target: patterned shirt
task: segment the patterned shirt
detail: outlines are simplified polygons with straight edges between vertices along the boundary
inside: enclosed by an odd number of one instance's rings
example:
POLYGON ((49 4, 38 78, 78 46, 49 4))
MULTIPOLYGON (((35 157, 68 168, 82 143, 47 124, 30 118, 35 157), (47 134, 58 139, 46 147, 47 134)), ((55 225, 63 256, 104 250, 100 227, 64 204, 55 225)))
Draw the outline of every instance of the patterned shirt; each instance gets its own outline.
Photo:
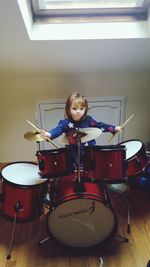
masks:
MULTIPOLYGON (((79 121, 75 121, 67 118, 67 119, 60 120, 58 124, 55 128, 48 132, 51 134, 51 139, 53 139, 63 134, 63 133, 68 134, 70 131, 70 133, 78 129, 91 127, 95 127, 101 129, 103 133, 104 132, 111 132, 113 135, 115 132, 115 128, 116 126, 108 124, 106 124, 102 122, 98 122, 90 116, 89 115, 84 119, 79 121)), ((96 143, 96 141, 94 139, 87 142, 85 142, 89 145, 95 145, 96 143)))

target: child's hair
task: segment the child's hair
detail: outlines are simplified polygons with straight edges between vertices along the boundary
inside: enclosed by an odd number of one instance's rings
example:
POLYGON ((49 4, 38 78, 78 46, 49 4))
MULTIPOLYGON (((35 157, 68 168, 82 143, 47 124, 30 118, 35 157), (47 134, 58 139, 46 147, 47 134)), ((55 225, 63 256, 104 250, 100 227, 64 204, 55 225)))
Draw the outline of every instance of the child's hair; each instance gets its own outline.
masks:
POLYGON ((86 98, 78 92, 73 92, 75 93, 70 94, 68 98, 67 98, 65 110, 65 118, 69 118, 70 119, 71 117, 70 112, 70 108, 72 104, 73 104, 78 107, 84 107, 86 108, 84 116, 81 118, 83 119, 87 116, 88 104, 86 98))

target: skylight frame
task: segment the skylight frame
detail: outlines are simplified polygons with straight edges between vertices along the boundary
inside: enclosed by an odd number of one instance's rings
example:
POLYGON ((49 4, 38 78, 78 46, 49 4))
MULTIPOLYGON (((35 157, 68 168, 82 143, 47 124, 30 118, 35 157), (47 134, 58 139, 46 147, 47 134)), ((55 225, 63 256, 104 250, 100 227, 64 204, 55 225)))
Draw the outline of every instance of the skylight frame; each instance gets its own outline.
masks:
POLYGON ((114 21, 119 20, 123 21, 138 20, 147 20, 148 16, 148 12, 150 5, 150 0, 141 0, 141 7, 125 8, 86 8, 82 9, 78 8, 70 9, 53 9, 49 10, 45 9, 39 9, 39 5, 38 1, 44 1, 42 0, 26 0, 30 3, 34 22, 48 22, 46 23, 53 22, 55 23, 60 22, 86 22, 111 21, 109 20, 114 21))

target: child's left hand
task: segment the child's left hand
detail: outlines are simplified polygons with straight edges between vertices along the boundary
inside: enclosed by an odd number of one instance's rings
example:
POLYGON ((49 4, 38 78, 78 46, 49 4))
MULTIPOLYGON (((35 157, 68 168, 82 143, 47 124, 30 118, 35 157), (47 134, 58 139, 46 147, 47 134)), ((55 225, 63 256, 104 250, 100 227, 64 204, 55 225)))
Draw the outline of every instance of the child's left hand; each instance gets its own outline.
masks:
POLYGON ((115 132, 122 132, 122 127, 120 126, 116 126, 115 128, 115 132))

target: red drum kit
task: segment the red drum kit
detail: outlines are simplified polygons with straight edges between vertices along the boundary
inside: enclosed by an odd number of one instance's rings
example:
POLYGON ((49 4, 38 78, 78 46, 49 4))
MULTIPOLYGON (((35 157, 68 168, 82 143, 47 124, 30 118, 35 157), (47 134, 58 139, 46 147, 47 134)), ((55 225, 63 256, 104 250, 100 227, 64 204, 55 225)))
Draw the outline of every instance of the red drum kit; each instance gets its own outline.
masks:
POLYGON ((146 166, 149 164, 148 155, 146 152, 146 150, 144 144, 139 140, 130 140, 126 141, 119 144, 122 145, 126 147, 126 151, 127 167, 127 176, 130 177, 134 177, 138 176, 141 172, 145 170, 146 166))
POLYGON ((64 176, 73 172, 73 167, 71 163, 71 150, 68 148, 59 148, 61 149, 47 150, 41 150, 37 151, 37 157, 40 173, 41 177, 53 178, 55 177, 64 176))
MULTIPOLYGON (((3 167, 1 171, 2 181, 2 201, 1 210, 5 217, 9 219, 14 219, 14 227, 16 222, 25 222, 36 219, 43 214, 45 197, 48 192, 50 198, 47 215, 46 226, 48 233, 48 238, 40 242, 40 244, 51 238, 63 245, 75 248, 85 248, 97 245, 107 241, 115 235, 117 230, 117 220, 116 215, 111 203, 108 186, 110 184, 128 183, 128 177, 134 177, 143 171, 150 162, 143 143, 138 140, 130 140, 116 145, 84 147, 84 155, 82 161, 82 167, 81 169, 80 146, 85 140, 88 141, 97 137, 99 129, 92 129, 88 137, 89 132, 86 128, 81 130, 87 135, 76 135, 78 148, 78 165, 76 170, 74 170, 70 148, 67 147, 50 150, 38 150, 36 155, 38 164, 27 162, 17 162, 9 164, 3 167), (47 191, 50 183, 50 192, 47 191)), ((39 143, 44 141, 40 136, 38 131, 25 133, 24 137, 29 140, 39 143)), ((63 143, 66 141, 63 136, 63 143)))
POLYGON ((3 178, 2 193, 2 197, 3 199, 1 205, 1 210, 5 217, 12 220, 17 212, 17 218, 16 218, 18 222, 26 222, 37 218, 42 215, 43 211, 43 205, 44 199, 47 189, 47 183, 48 183, 47 179, 41 179, 40 175, 38 174, 39 170, 37 164, 29 162, 16 162, 7 165, 1 169, 1 174, 3 178))
POLYGON ((85 169, 88 171, 89 175, 93 177, 93 179, 100 181, 102 183, 118 183, 125 182, 126 180, 126 169, 127 165, 126 158, 126 151, 124 146, 122 145, 116 145, 118 146, 112 145, 114 146, 103 146, 85 147, 85 169))

